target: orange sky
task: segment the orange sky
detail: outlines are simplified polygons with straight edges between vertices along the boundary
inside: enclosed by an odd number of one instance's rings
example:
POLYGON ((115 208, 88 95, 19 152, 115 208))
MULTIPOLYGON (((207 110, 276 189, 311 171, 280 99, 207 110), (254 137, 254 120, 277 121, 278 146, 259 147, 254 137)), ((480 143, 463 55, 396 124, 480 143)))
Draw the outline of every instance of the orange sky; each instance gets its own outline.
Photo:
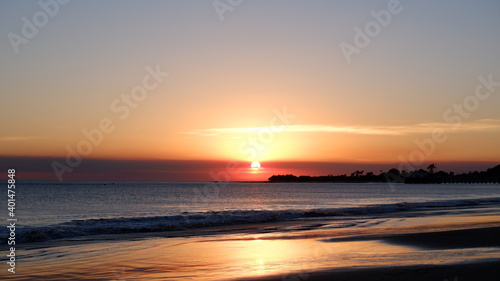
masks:
MULTIPOLYGON (((241 6, 222 21, 209 4, 168 1, 145 4, 127 1, 117 9, 113 3, 74 3, 66 5, 27 43, 15 46, 6 35, 0 39, 1 54, 0 157, 11 160, 19 157, 60 159, 75 157, 91 163, 96 159, 139 161, 239 161, 247 163, 260 160, 269 172, 271 162, 349 163, 384 167, 409 161, 416 168, 432 162, 500 162, 500 68, 500 38, 496 29, 500 24, 498 3, 403 3, 401 12, 349 60, 342 51, 342 43, 355 44, 358 29, 375 20, 371 12, 387 8, 385 1, 347 3, 318 1, 313 3, 249 3, 241 6)), ((40 8, 35 1, 24 4, 4 3, 0 34, 23 34, 22 16, 28 18, 40 8)), ((80 164, 73 168, 61 159, 57 170, 52 166, 29 170, 31 177, 51 178, 65 170, 70 178, 82 171, 80 164), (41 173, 52 170, 52 175, 41 173)), ((192 179, 204 178, 210 169, 180 164, 162 172, 192 173, 192 179)), ((90 178, 106 178, 97 171, 86 175, 90 178)), ((318 174, 325 169, 311 169, 310 174, 318 174)), ((12 164, 2 160, 2 167, 12 164)))

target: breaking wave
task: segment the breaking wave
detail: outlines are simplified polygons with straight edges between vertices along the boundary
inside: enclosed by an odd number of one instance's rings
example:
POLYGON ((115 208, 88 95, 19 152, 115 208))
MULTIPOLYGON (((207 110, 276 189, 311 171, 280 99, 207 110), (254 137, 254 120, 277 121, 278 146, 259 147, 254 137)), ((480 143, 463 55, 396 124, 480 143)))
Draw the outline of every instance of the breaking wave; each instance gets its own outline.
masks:
MULTIPOLYGON (((500 203, 500 198, 484 198, 479 199, 447 200, 410 203, 404 202, 389 204, 381 204, 340 208, 316 209, 264 210, 239 210, 184 213, 178 215, 143 217, 136 217, 104 218, 75 220, 47 226, 37 227, 20 227, 16 229, 17 242, 32 242, 45 241, 64 238, 70 238, 94 235, 132 233, 159 232, 205 228, 207 227, 282 221, 318 217, 333 217, 371 215, 391 213, 404 211, 441 208, 447 208, 482 205, 491 205, 500 203)), ((2 239, 4 243, 8 234, 2 229, 2 239)))

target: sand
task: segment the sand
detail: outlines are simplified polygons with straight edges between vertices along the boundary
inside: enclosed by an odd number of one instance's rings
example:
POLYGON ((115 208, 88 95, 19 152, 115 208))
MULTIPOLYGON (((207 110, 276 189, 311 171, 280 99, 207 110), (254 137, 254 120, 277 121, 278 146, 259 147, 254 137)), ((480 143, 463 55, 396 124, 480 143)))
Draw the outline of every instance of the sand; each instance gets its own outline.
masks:
POLYGON ((446 216, 419 218, 396 219, 376 218, 369 221, 370 226, 375 222, 384 221, 375 227, 343 229, 329 228, 318 230, 307 225, 328 225, 328 221, 271 223, 249 226, 234 226, 230 228, 216 228, 188 237, 160 237, 173 233, 155 234, 151 233, 142 238, 125 236, 120 240, 108 240, 104 237, 91 241, 53 241, 49 243, 36 243, 22 245, 19 258, 18 271, 15 275, 6 274, 6 269, 0 273, 0 280, 254 280, 307 281, 322 280, 403 280, 407 281, 416 280, 456 281, 473 280, 500 280, 500 214, 489 214, 480 216, 446 216), (281 230, 276 232, 270 228, 281 230))
MULTIPOLYGON (((415 280, 440 280, 457 281, 500 280, 500 248, 498 248, 499 258, 495 259, 490 258, 479 261, 454 263, 395 266, 371 267, 366 268, 360 267, 350 267, 308 272, 301 272, 254 278, 245 278, 237 280, 279 281, 306 280, 310 281, 321 280, 333 280, 337 281, 348 280, 361 280, 366 281, 385 280, 389 281, 396 280, 410 281, 415 280)), ((371 237, 392 244, 403 245, 424 250, 480 248, 485 247, 500 247, 500 227, 489 227, 485 228, 467 229, 426 233, 418 233, 371 237)), ((358 237, 350 240, 365 240, 369 238, 358 237)), ((345 241, 349 239, 341 239, 345 241)))
POLYGON ((302 274, 294 274, 270 276, 255 278, 245 278, 237 280, 260 281, 297 281, 301 280, 316 281, 332 280, 339 281, 350 281, 354 280, 369 281, 412 281, 423 280, 430 281, 434 280, 439 281, 483 281, 500 280, 500 259, 497 261, 486 261, 478 263, 445 264, 439 265, 425 265, 401 266, 374 268, 345 268, 320 271, 302 274))

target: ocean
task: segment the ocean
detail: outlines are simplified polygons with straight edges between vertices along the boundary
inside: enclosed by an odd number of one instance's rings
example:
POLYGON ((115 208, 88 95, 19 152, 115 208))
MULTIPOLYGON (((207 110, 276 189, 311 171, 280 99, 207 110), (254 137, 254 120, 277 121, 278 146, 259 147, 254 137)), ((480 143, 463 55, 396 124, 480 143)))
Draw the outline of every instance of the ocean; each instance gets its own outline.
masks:
MULTIPOLYGON (((334 218, 340 227, 345 223, 372 216, 392 216, 402 212, 425 210, 451 210, 463 208, 470 212, 496 212, 500 204, 500 184, 436 184, 416 185, 373 183, 296 183, 236 182, 150 182, 68 181, 64 182, 42 181, 19 181, 16 186, 16 231, 18 244, 81 238, 90 239, 106 233, 108 239, 122 239, 123 234, 134 234, 188 230, 196 231, 215 226, 225 226, 299 220, 313 220, 319 218, 334 218)), ((3 240, 8 236, 5 226, 0 233, 3 240)), ((2 196, 1 204, 7 207, 7 196, 2 196)), ((4 222, 8 212, 3 212, 4 222)))

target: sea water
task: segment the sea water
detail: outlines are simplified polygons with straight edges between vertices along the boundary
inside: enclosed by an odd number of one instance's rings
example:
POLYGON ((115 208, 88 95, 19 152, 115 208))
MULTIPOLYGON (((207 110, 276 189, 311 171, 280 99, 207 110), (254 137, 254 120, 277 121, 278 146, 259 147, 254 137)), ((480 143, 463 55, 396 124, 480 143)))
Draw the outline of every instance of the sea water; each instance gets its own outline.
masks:
MULTIPOLYGON (((69 181, 62 182, 42 181, 19 181, 16 186, 16 196, 17 240, 25 243, 104 234, 134 233, 191 229, 195 230, 207 227, 326 217, 345 217, 389 214, 403 211, 436 208, 457 208, 465 206, 490 207, 494 210, 500 205, 500 184, 439 184, 417 185, 374 183, 313 183, 219 182, 177 182, 69 181)), ((7 206, 6 195, 0 199, 3 206, 7 206)), ((1 237, 6 237, 7 229, 1 229, 1 237)), ((5 222, 7 211, 1 214, 5 222)))

